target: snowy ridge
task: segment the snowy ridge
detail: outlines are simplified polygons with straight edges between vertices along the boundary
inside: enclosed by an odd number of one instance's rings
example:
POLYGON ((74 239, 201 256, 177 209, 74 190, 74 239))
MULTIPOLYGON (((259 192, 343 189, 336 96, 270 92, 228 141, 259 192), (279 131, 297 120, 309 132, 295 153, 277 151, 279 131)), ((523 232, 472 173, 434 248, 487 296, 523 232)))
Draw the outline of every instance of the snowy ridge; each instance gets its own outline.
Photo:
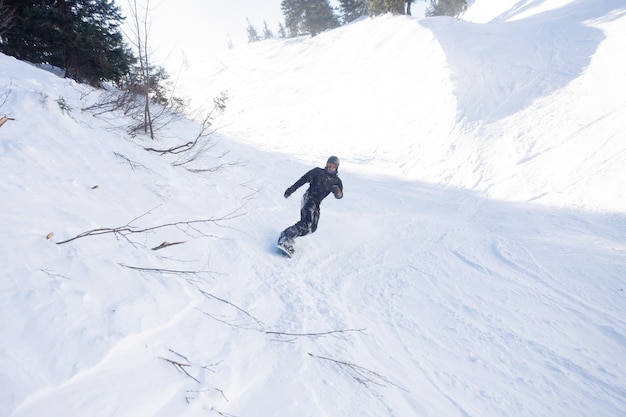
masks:
POLYGON ((235 49, 207 67, 194 69, 198 106, 226 88, 231 99, 199 167, 224 167, 202 176, 173 165, 177 157, 150 153, 143 148, 184 143, 198 134, 199 125, 184 119, 168 127, 158 142, 128 135, 123 128, 129 121, 120 113, 99 115, 83 110, 99 100, 100 93, 0 54, 0 114, 14 118, 0 127, 0 260, 0 416, 181 417, 212 416, 480 416, 621 417, 626 409, 626 222, 624 121, 626 84, 621 74, 626 62, 626 8, 621 1, 511 1, 476 1, 463 20, 386 17, 358 22, 312 38, 266 42, 235 49), (285 201, 283 189, 331 154, 339 154, 345 198, 324 200, 318 232, 298 240, 292 260, 276 254, 274 244, 280 231, 297 220, 301 190, 285 201), (169 224, 146 232, 77 237, 85 231, 129 225, 135 230, 169 224), (184 243, 152 251, 164 241, 184 243))

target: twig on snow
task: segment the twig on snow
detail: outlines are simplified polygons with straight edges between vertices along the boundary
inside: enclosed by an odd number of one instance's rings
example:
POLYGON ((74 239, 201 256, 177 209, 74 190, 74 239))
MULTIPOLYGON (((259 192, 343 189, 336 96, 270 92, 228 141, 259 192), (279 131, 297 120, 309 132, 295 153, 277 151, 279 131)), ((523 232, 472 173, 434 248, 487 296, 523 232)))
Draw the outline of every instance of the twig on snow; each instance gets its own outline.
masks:
POLYGON ((185 374, 190 378, 199 383, 200 383, 200 381, 187 372, 187 370, 183 367, 188 367, 192 365, 188 363, 183 363, 170 359, 162 357, 157 358, 165 361, 173 365, 176 369, 185 374))
POLYGON ((349 370, 353 378, 358 382, 369 388, 370 385, 374 385, 383 387, 387 385, 392 385, 405 390, 382 375, 376 372, 353 363, 348 362, 308 353, 309 356, 319 359, 332 362, 341 367, 349 370))
POLYGON ((144 228, 138 228, 132 225, 132 222, 149 213, 149 212, 132 220, 124 226, 108 228, 98 228, 83 232, 72 238, 55 243, 58 245, 70 242, 77 239, 89 236, 95 236, 105 234, 113 234, 121 236, 125 238, 128 234, 144 233, 167 227, 173 227, 186 226, 199 232, 195 225, 200 224, 206 224, 211 223, 219 226, 221 222, 233 219, 244 215, 246 213, 240 213, 238 209, 220 218, 213 218, 185 221, 180 221, 144 228))
POLYGON ((335 330, 323 332, 301 333, 293 333, 274 331, 267 331, 264 333, 281 336, 302 337, 320 337, 337 334, 352 332, 356 332, 363 333, 366 329, 364 328, 362 329, 345 329, 335 330))
MULTIPOLYGON (((234 308, 255 322, 257 326, 263 328, 266 326, 262 322, 253 316, 248 312, 240 307, 234 304, 229 301, 216 296, 201 289, 198 290, 206 297, 214 299, 221 302, 226 304, 234 308)), ((218 318, 211 314, 204 312, 204 314, 216 320, 234 327, 244 327, 246 326, 237 325, 218 318)))

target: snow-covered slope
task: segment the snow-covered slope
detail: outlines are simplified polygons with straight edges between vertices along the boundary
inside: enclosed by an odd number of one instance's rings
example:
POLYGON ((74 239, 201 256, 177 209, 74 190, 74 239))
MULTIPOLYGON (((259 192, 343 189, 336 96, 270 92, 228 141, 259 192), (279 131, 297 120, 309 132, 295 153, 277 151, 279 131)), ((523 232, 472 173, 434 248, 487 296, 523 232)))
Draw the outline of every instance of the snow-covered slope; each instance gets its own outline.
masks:
POLYGON ((222 131, 229 136, 313 161, 306 154, 321 158, 329 146, 362 169, 475 190, 493 199, 536 202, 564 207, 572 205, 591 210, 626 210, 626 195, 611 192, 608 201, 600 190, 613 189, 626 174, 624 155, 620 155, 622 132, 614 130, 626 116, 626 88, 620 74, 626 66, 623 51, 626 46, 626 35, 623 23, 623 4, 619 1, 552 1, 511 2, 505 14, 490 1, 477 1, 468 12, 477 21, 482 14, 494 21, 484 24, 441 18, 417 20, 406 17, 384 16, 355 23, 315 37, 252 44, 229 53, 209 65, 191 70, 194 103, 205 108, 220 91, 227 90, 231 99, 222 131), (585 171, 581 178, 580 164, 602 166, 602 172, 585 171), (495 9, 498 13, 471 13, 475 9, 495 9), (277 130, 286 136, 277 138, 277 130))
POLYGON ((264 42, 235 49, 204 68, 193 68, 194 102, 205 107, 219 91, 227 90, 230 98, 204 155, 186 166, 210 170, 200 175, 186 170, 179 155, 159 155, 143 148, 164 148, 196 139, 201 127, 185 119, 169 125, 155 142, 125 133, 129 121, 123 114, 82 111, 99 100, 100 93, 0 54, 0 114, 13 118, 0 127, 0 298, 0 416, 218 416, 587 416, 619 417, 626 411, 626 282, 626 198, 623 193, 626 147, 624 143, 626 6, 620 1, 478 1, 461 20, 380 16, 310 38, 264 42), (278 256, 272 246, 281 230, 298 219, 300 191, 285 201, 283 190, 332 153, 340 156, 345 198, 324 200, 318 232, 298 240, 294 259, 278 256), (179 244, 151 251, 164 241, 179 244), (80 235, 102 229, 118 233, 80 235))

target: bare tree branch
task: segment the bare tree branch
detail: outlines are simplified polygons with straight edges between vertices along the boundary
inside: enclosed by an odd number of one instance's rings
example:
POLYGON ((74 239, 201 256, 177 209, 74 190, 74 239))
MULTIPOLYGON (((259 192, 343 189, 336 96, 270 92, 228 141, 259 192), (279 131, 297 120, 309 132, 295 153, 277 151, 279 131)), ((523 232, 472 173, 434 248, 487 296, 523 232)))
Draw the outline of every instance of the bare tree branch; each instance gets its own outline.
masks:
MULTIPOLYGON (((144 233, 155 230, 168 227, 174 227, 187 226, 197 231, 199 230, 193 226, 197 224, 214 224, 218 225, 222 222, 243 216, 246 213, 242 213, 237 210, 220 218, 213 218, 188 221, 180 221, 144 228, 138 228, 132 225, 132 223, 135 219, 123 226, 108 228, 109 227, 93 229, 83 232, 72 238, 55 243, 58 245, 70 242, 77 239, 89 236, 95 236, 105 234, 113 234, 125 237, 130 234, 144 233)), ((138 217, 142 217, 146 214, 138 217)))
POLYGON ((147 0, 143 12, 143 18, 140 14, 139 7, 136 0, 129 0, 127 1, 132 19, 132 36, 127 36, 136 49, 138 54, 138 59, 141 79, 140 84, 142 89, 143 99, 143 113, 144 119, 142 127, 145 132, 150 134, 151 139, 155 140, 153 128, 152 117, 150 110, 150 55, 148 49, 148 41, 150 29, 149 14, 150 4, 149 0, 147 0))
MULTIPOLYGON (((222 390, 218 388, 208 388, 210 389, 200 390, 187 390, 187 393, 196 394, 206 392, 210 392, 214 391, 219 393, 226 402, 229 402, 228 398, 227 398, 222 390)), ((188 396, 186 397, 187 403, 190 399, 194 399, 192 397, 188 396)))
POLYGON ((183 363, 170 359, 162 357, 157 358, 165 361, 168 362, 173 365, 176 369, 185 374, 190 378, 192 379, 198 383, 200 383, 200 381, 189 373, 184 367, 189 367, 192 365, 188 363, 183 363))
POLYGON ((6 116, 2 116, 1 118, 0 116, 0 128, 3 124, 4 125, 5 122, 9 120, 15 120, 14 118, 10 118, 6 116))
POLYGON ((265 333, 267 334, 283 336, 298 337, 322 337, 326 336, 351 332, 357 332, 362 333, 367 329, 363 328, 364 329, 344 329, 328 331, 324 332, 306 333, 292 333, 273 331, 266 331, 265 333))
POLYGON ((205 283, 207 279, 214 277, 217 273, 213 271, 203 270, 177 270, 161 268, 154 268, 133 266, 120 263, 118 264, 125 268, 147 273, 153 273, 165 275, 176 275, 180 277, 197 288, 199 284, 205 283))
POLYGON ((0 109, 6 104, 13 91, 12 88, 12 82, 11 80, 7 89, 3 94, 2 100, 0 102, 0 109))
POLYGON ((159 245, 151 249, 154 251, 162 249, 167 247, 182 244, 187 242, 183 241, 175 242, 170 242, 164 241, 159 245))
POLYGON ((385 377, 378 373, 353 363, 348 362, 308 353, 309 356, 334 363, 342 368, 347 369, 355 380, 369 388, 371 384, 382 387, 389 385, 392 385, 397 387, 403 389, 385 377))
POLYGON ((176 270, 156 268, 137 267, 123 264, 119 263, 120 266, 130 269, 148 272, 156 272, 164 274, 179 275, 199 275, 205 271, 198 271, 176 270))
MULTIPOLYGON (((216 131, 211 131, 210 128, 216 116, 224 111, 228 97, 225 91, 218 97, 214 98, 214 107, 204 119, 201 124, 199 132, 194 139, 182 144, 166 148, 144 147, 145 151, 154 152, 160 155, 177 155, 178 159, 171 164, 174 166, 183 166, 187 170, 194 173, 209 173, 217 171, 228 165, 236 165, 236 162, 228 163, 223 163, 215 167, 206 168, 188 167, 191 163, 196 162, 208 151, 214 147, 215 143, 210 142, 209 137, 216 131)), ((229 153, 224 152, 218 159, 223 157, 229 153)))
POLYGON ((58 281, 58 278, 65 279, 69 280, 70 278, 60 274, 53 273, 50 271, 43 269, 41 269, 39 270, 46 274, 52 278, 56 281, 58 281))
MULTIPOLYGON (((256 323, 262 330, 266 326, 259 320, 253 316, 248 312, 240 307, 226 300, 216 296, 201 289, 198 289, 205 297, 217 300, 230 306, 237 310, 256 323)), ((241 327, 250 328, 247 326, 237 325, 233 323, 222 320, 208 313, 204 312, 204 314, 216 320, 234 327, 241 327)))
POLYGON ((211 411, 213 411, 218 414, 222 416, 223 417, 237 417, 237 416, 230 414, 222 412, 218 410, 213 407, 211 407, 211 411))
MULTIPOLYGON (((187 369, 189 369, 193 372, 192 368, 198 370, 203 369, 208 370, 211 372, 216 372, 209 368, 212 367, 217 366, 220 362, 205 366, 194 365, 187 357, 171 349, 167 350, 181 359, 173 359, 159 356, 158 359, 168 362, 178 371, 200 384, 202 384, 199 378, 194 377, 187 369)), ((223 399, 227 402, 229 401, 222 389, 216 388, 206 388, 208 389, 192 390, 187 390, 186 393, 185 400, 189 403, 196 398, 195 394, 203 393, 216 392, 220 394, 223 399)))
POLYGON ((148 168, 144 165, 131 160, 127 157, 124 155, 117 152, 113 152, 116 157, 121 159, 127 162, 130 166, 133 171, 138 168, 141 168, 146 170, 150 172, 154 172, 152 170, 148 168))

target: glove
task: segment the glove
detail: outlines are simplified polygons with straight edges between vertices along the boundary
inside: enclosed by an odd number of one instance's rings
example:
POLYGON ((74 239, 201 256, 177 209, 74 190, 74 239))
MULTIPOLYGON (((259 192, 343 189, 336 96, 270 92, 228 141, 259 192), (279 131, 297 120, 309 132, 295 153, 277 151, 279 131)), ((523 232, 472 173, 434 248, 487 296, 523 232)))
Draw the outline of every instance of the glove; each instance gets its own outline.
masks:
POLYGON ((289 189, 288 187, 284 193, 284 197, 286 198, 290 197, 290 196, 293 192, 292 188, 290 187, 289 189))
POLYGON ((336 198, 340 198, 342 196, 342 192, 338 185, 333 185, 331 189, 333 193, 336 198))

